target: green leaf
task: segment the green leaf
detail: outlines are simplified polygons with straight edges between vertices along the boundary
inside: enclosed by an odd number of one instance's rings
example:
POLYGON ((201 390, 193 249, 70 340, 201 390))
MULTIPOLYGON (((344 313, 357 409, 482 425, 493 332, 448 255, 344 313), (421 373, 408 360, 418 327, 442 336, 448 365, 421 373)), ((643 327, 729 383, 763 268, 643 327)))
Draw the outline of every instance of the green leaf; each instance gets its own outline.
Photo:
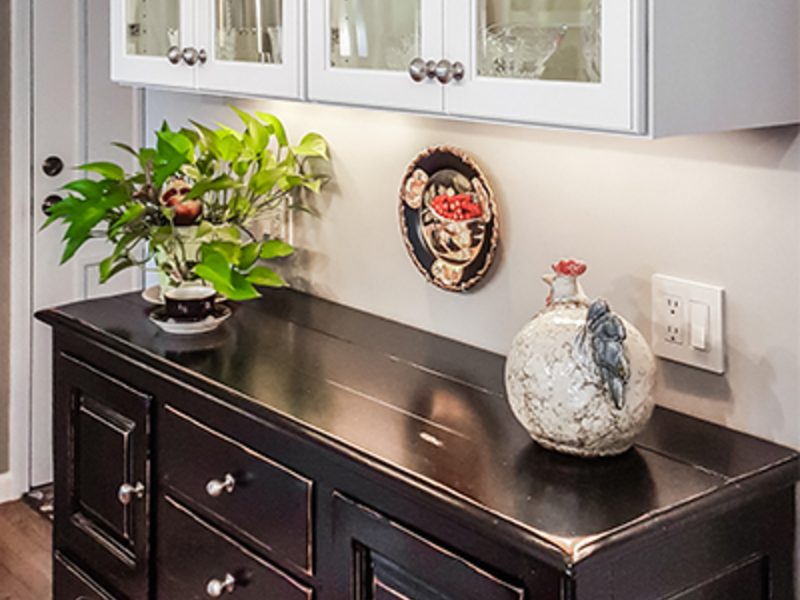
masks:
POLYGON ((115 221, 109 230, 109 237, 113 237, 123 226, 135 220, 144 213, 145 207, 140 204, 132 204, 119 219, 115 221))
POLYGON ((285 169, 281 167, 276 168, 261 170, 250 179, 248 186, 255 195, 260 196, 269 193, 274 187, 278 181, 285 173, 285 169))
POLYGON ((194 157, 194 151, 195 147, 192 139, 180 132, 174 132, 167 130, 157 131, 157 150, 161 155, 170 156, 175 152, 183 156, 187 162, 192 162, 194 157))
POLYGON ((102 177, 116 181, 123 181, 125 178, 125 171, 119 166, 110 162, 92 162, 76 167, 76 169, 100 174, 102 177))
POLYGON ((270 126, 275 136, 280 147, 288 147, 288 139, 282 122, 275 116, 268 113, 255 111, 255 115, 265 123, 270 126))
POLYGON ((221 175, 210 181, 200 181, 195 184, 184 200, 188 200, 201 197, 210 191, 216 191, 235 188, 238 184, 236 180, 227 175, 221 175))
POLYGON ((202 251, 212 251, 221 255, 225 258, 226 262, 234 266, 238 265, 241 253, 241 248, 236 242, 216 241, 208 243, 204 243, 202 247, 202 251))
POLYGON ((278 185, 282 191, 287 191, 296 187, 302 186, 306 183, 303 177, 296 175, 287 175, 280 178, 278 182, 278 185))
POLYGON ((218 136, 213 130, 195 121, 190 121, 199 133, 201 140, 201 144, 210 154, 216 158, 221 158, 221 154, 218 145, 218 136))
POLYGON ((223 293, 233 288, 231 279, 232 273, 230 265, 223 255, 204 244, 201 253, 201 263, 195 266, 194 271, 198 276, 214 285, 215 289, 223 293))
POLYGON ((321 135, 312 132, 307 134, 301 141, 300 145, 293 148, 294 153, 302 156, 306 156, 322 158, 326 160, 328 159, 328 148, 327 143, 321 135))
POLYGON ((247 281, 255 285, 274 287, 285 287, 288 285, 282 277, 267 267, 254 267, 246 277, 247 281))
POLYGON ((256 261, 260 256, 262 244, 254 243, 256 242, 245 245, 241 250, 241 255, 239 261, 239 269, 243 271, 247 271, 252 268, 256 261))
POLYGON ((267 147, 271 133, 271 128, 267 127, 252 116, 245 112, 231 105, 231 109, 234 110, 246 126, 247 130, 243 138, 244 145, 248 148, 255 154, 259 154, 267 147))
POLYGON ((139 155, 138 152, 128 145, 120 142, 112 142, 112 145, 125 151, 129 153, 138 158, 139 155))
POLYGON ((220 154, 220 158, 224 161, 231 163, 235 162, 241 156, 243 149, 243 144, 237 137, 237 136, 229 132, 224 132, 223 136, 218 138, 217 144, 220 154))
POLYGON ((291 245, 279 240, 270 240, 263 243, 260 253, 260 258, 265 259, 269 259, 289 256, 294 253, 295 249, 291 245))
POLYGON ((88 200, 98 201, 104 194, 105 189, 101 182, 88 179, 76 179, 64 185, 62 189, 75 192, 81 195, 88 200))
POLYGON ((126 269, 131 267, 136 266, 136 263, 128 257, 125 257, 120 260, 116 262, 113 266, 107 273, 104 278, 101 272, 100 282, 104 283, 120 272, 126 269))
POLYGON ((315 178, 305 178, 303 182, 303 186, 315 193, 320 193, 321 188, 322 184, 322 180, 315 178))
POLYGON ((259 297, 260 295, 250 282, 241 274, 234 271, 231 278, 232 282, 231 290, 227 291, 223 291, 222 293, 231 299, 240 301, 252 299, 259 297))
POLYGON ((196 234, 196 240, 199 241, 213 233, 214 228, 211 222, 204 220, 203 219, 198 226, 196 234))

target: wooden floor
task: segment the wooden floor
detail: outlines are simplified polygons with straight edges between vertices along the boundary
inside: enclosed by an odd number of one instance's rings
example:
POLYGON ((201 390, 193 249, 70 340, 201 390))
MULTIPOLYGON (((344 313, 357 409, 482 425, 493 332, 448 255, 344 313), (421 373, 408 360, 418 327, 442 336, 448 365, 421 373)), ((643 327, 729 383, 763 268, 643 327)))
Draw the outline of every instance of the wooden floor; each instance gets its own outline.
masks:
POLYGON ((52 528, 50 523, 21 501, 0 505, 0 600, 47 600, 51 598, 51 542, 52 528))

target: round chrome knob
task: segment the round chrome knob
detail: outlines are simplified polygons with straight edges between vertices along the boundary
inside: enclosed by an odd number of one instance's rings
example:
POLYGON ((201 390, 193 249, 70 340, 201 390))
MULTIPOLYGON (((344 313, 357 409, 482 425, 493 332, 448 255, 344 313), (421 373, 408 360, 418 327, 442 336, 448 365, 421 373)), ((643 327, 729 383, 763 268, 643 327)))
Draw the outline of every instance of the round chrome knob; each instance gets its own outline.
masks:
POLYGON ((435 71, 435 76, 441 84, 447 84, 454 80, 460 81, 464 77, 465 71, 463 64, 459 62, 452 63, 446 59, 442 59, 436 64, 435 71))
POLYGON ((44 160, 42 165, 42 169, 45 174, 50 177, 55 177, 59 175, 63 170, 64 164, 61 158, 57 156, 49 156, 44 160))
POLYGON ((233 493, 236 483, 235 478, 230 474, 226 474, 222 481, 214 479, 208 482, 206 486, 206 491, 209 496, 214 497, 218 497, 224 492, 233 493))
POLYGON ((169 62, 175 65, 179 64, 183 56, 181 49, 177 46, 171 46, 168 50, 167 54, 167 58, 169 62))
POLYGON ((231 573, 227 573, 224 580, 213 579, 209 581, 206 587, 206 591, 207 595, 213 598, 221 597, 226 592, 231 593, 234 591, 236 582, 235 578, 231 573))
POLYGON ((127 505, 131 503, 133 499, 140 499, 144 497, 145 487, 140 481, 135 486, 128 483, 125 483, 120 486, 117 494, 119 502, 124 505, 127 505))
POLYGON ((428 78, 433 77, 433 69, 430 67, 435 67, 434 61, 426 61, 422 58, 418 57, 411 62, 409 66, 409 74, 414 82, 421 82, 428 78))
POLYGON ((199 63, 203 64, 207 61, 207 56, 206 51, 202 49, 198 51, 196 48, 190 47, 186 47, 182 53, 182 57, 185 63, 190 66, 194 66, 199 63))

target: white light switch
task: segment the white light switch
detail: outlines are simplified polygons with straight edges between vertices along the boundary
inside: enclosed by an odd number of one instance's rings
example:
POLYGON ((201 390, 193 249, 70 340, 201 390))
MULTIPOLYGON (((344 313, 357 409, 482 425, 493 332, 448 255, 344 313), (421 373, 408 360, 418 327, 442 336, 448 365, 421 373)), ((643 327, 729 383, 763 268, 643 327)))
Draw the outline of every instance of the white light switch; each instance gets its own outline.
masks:
POLYGON ((690 308, 689 312, 690 320, 691 344, 694 349, 704 352, 708 350, 709 306, 704 303, 694 301, 690 301, 690 308))
POLYGON ((655 274, 652 279, 652 332, 651 343, 653 352, 657 356, 721 374, 725 372, 725 352, 723 312, 724 290, 720 287, 655 274))

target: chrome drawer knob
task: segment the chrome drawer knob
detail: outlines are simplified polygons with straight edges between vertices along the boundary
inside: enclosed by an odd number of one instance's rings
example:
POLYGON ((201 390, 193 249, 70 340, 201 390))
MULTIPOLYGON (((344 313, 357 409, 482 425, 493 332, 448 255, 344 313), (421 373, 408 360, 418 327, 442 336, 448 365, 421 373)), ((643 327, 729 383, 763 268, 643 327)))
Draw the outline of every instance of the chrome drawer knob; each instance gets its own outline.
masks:
POLYGON ((421 82, 428 78, 434 78, 436 65, 435 61, 426 61, 422 58, 416 58, 409 64, 409 74, 413 81, 417 82, 421 82))
POLYGON ((126 505, 130 504, 135 499, 140 499, 144 497, 145 487, 140 481, 135 486, 128 483, 125 483, 120 486, 117 493, 118 499, 121 504, 126 505))
POLYGON ((234 491, 236 483, 235 478, 230 474, 226 474, 222 481, 214 479, 208 482, 206 486, 206 491, 209 496, 214 497, 218 497, 224 492, 231 493, 234 491))
POLYGON ((193 66, 199 63, 204 64, 207 60, 207 55, 205 49, 198 50, 192 47, 188 47, 183 50, 182 55, 184 61, 188 66, 193 66))
POLYGON ((183 56, 181 49, 177 46, 171 46, 168 50, 167 54, 167 58, 171 64, 176 65, 180 62, 183 56))
POLYGON ((465 70, 464 65, 460 62, 451 63, 448 59, 442 59, 436 64, 435 71, 435 77, 443 84, 447 84, 454 80, 459 81, 464 78, 465 70))
POLYGON ((215 579, 210 580, 207 585, 206 590, 207 595, 213 598, 221 597, 226 592, 231 593, 234 591, 236 582, 235 578, 232 574, 228 573, 222 581, 215 579))

